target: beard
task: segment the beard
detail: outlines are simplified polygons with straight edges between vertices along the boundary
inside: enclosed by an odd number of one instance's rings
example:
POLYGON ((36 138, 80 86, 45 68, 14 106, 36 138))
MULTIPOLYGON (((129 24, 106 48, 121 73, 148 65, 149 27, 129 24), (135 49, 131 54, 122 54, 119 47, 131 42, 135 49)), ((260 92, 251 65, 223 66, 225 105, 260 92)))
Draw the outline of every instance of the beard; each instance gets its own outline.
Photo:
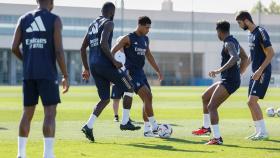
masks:
POLYGON ((243 29, 244 31, 248 30, 248 26, 246 25, 244 25, 243 29))
POLYGON ((114 17, 114 15, 109 19, 113 21, 114 17))

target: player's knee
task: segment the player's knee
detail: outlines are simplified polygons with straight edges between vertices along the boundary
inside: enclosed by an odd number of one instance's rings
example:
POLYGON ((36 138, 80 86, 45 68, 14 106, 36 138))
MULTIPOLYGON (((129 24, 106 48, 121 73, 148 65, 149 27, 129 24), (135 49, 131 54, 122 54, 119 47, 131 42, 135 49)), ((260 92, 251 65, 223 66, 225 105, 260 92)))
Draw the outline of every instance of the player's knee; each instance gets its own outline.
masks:
POLYGON ((47 120, 51 120, 55 119, 56 115, 56 110, 48 110, 50 111, 45 111, 45 119, 47 120))
POLYGON ((26 122, 27 123, 31 122, 31 121, 33 117, 33 115, 28 113, 24 112, 22 116, 22 122, 26 122))
POLYGON ((150 102, 152 102, 153 97, 151 92, 147 92, 147 100, 150 102))
POLYGON ((254 101, 250 100, 247 102, 247 105, 250 107, 254 107, 254 106, 256 103, 254 101))
POLYGON ((203 94, 201 97, 201 98, 203 102, 207 102, 208 100, 208 96, 207 98, 206 94, 203 94))
POLYGON ((207 107, 209 112, 217 110, 217 107, 213 104, 208 104, 208 106, 207 107))
POLYGON ((108 105, 110 103, 110 99, 106 99, 101 101, 103 105, 108 105))

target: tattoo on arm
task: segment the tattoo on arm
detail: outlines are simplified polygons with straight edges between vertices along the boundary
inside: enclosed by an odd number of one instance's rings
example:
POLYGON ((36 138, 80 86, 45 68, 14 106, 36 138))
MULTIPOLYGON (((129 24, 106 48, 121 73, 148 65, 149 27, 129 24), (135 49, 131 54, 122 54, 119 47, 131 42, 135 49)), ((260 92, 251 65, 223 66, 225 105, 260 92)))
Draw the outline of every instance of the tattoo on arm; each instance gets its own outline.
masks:
POLYGON ((226 42, 225 45, 225 47, 231 57, 227 63, 221 68, 221 72, 222 72, 230 68, 234 65, 236 64, 239 59, 238 51, 234 44, 235 43, 230 42, 226 42))

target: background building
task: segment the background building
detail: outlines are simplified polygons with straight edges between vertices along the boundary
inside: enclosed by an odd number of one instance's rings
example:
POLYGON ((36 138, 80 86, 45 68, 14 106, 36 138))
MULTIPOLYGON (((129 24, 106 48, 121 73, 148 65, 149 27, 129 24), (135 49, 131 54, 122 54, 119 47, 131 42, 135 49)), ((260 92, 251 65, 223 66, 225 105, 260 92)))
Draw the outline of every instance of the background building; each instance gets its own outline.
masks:
MULTIPOLYGON (((236 23, 234 14, 207 13, 189 12, 178 12, 172 11, 172 2, 169 0, 163 2, 161 11, 129 10, 125 10, 117 9, 115 19, 114 41, 119 36, 134 31, 137 25, 137 17, 147 15, 152 19, 152 28, 149 33, 151 50, 164 74, 165 80, 160 84, 165 85, 202 85, 209 84, 213 81, 207 77, 209 71, 219 67, 221 59, 220 54, 223 43, 217 38, 215 27, 217 20, 223 19, 228 20, 231 24, 231 34, 238 39, 248 55, 249 53, 247 38, 248 32, 242 31, 236 23)), ((63 36, 64 47, 65 51, 71 84, 74 85, 84 84, 81 77, 82 65, 79 50, 84 36, 90 23, 96 16, 100 15, 100 8, 64 7, 55 7, 53 12, 61 16, 64 25, 63 36)), ((11 52, 10 48, 13 34, 18 18, 26 12, 36 8, 36 5, 0 4, 0 84, 9 84, 13 85, 21 83, 22 75, 22 65, 11 52)), ((280 15, 253 15, 255 23, 265 27, 269 33, 275 51, 279 52, 280 48, 280 15)), ((273 71, 272 86, 280 83, 280 55, 277 53, 273 61, 273 71)), ((158 85, 157 76, 148 64, 145 68, 148 77, 152 84, 158 85)), ((251 73, 250 67, 245 76, 243 76, 244 81, 241 85, 247 85, 251 73)), ((90 83, 94 83, 91 79, 90 83)))

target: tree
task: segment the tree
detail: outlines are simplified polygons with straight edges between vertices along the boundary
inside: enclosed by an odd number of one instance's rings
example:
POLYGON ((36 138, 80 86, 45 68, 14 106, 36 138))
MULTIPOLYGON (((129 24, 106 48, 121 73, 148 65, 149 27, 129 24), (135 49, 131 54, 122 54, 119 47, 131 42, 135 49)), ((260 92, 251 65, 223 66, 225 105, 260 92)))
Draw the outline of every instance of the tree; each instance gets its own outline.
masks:
POLYGON ((274 0, 270 3, 268 8, 263 5, 260 0, 256 3, 256 4, 251 10, 252 13, 258 13, 273 14, 280 14, 280 4, 277 4, 274 0))

